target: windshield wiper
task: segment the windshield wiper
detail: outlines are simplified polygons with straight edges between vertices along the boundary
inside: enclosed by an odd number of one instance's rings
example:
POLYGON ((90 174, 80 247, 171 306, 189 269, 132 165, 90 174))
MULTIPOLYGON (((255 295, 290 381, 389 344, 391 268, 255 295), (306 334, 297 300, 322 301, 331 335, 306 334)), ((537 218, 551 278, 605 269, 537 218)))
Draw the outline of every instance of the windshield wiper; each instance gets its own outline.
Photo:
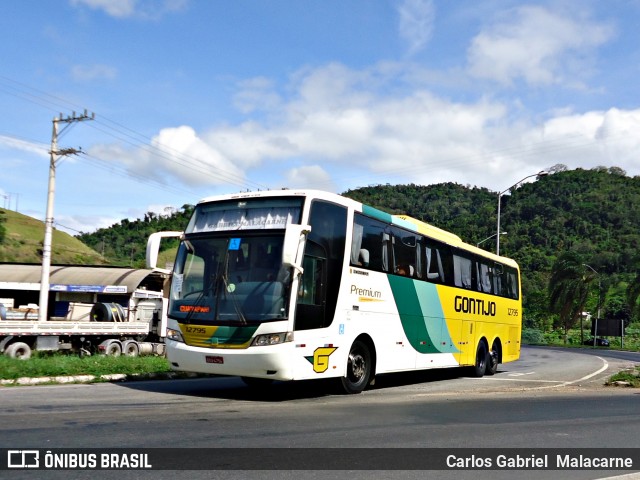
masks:
POLYGON ((235 285, 229 284, 228 279, 229 248, 229 247, 228 243, 223 262, 223 270, 222 275, 218 276, 218 285, 216 289, 217 294, 216 297, 216 319, 219 315, 219 303, 222 296, 219 291, 222 290, 224 297, 227 298, 227 294, 229 294, 235 313, 237 314, 242 325, 247 325, 247 321, 238 302, 234 292, 235 288, 235 285), (233 285, 233 288, 230 287, 233 285))

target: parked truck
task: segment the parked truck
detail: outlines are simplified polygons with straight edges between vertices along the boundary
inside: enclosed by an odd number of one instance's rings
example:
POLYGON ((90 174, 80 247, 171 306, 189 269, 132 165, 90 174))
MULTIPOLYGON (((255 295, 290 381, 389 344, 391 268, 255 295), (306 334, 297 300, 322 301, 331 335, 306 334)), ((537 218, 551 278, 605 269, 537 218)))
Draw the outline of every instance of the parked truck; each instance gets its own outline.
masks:
POLYGON ((88 303, 84 302, 63 302, 66 311, 64 315, 52 316, 45 321, 38 321, 38 308, 37 304, 14 305, 14 298, 0 298, 0 354, 15 358, 28 359, 34 351, 69 351, 82 355, 101 353, 114 356, 123 355, 136 356, 142 354, 153 354, 164 355, 164 341, 166 329, 166 319, 167 301, 163 292, 140 288, 117 301, 88 303))

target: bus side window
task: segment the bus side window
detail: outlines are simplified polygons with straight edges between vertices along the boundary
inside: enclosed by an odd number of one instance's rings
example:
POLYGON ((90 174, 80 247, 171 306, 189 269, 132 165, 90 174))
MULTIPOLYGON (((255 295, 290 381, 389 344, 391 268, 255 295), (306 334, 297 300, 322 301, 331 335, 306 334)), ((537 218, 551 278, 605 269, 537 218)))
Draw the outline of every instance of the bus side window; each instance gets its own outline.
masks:
POLYGON ((459 255, 455 254, 453 255, 454 271, 454 286, 471 289, 473 284, 473 263, 471 259, 459 255))
POLYGON ((383 256, 384 249, 383 238, 383 233, 386 227, 383 223, 357 213, 354 215, 353 234, 350 257, 350 264, 354 266, 362 267, 378 271, 384 271, 384 258, 389 256, 386 252, 383 256))
POLYGON ((356 216, 354 219, 352 241, 350 257, 350 264, 354 266, 364 267, 368 267, 370 262, 370 254, 368 249, 362 247, 363 243, 363 239, 364 227, 362 223, 363 218, 356 216))
POLYGON ((492 279, 493 273, 491 268, 486 264, 477 260, 476 264, 477 272, 477 287, 478 291, 485 293, 492 293, 492 279))
POLYGON ((392 234, 392 255, 394 270, 395 274, 417 278, 421 276, 420 260, 419 255, 420 251, 419 246, 419 237, 415 233, 393 226, 391 230, 392 234))
POLYGON ((518 283, 518 279, 517 270, 510 268, 506 269, 505 268, 506 286, 506 297, 513 299, 519 299, 518 283))
POLYGON ((446 280, 444 267, 443 256, 440 248, 428 240, 424 248, 425 258, 425 268, 424 279, 431 282, 438 283, 445 283, 446 280))
POLYGON ((493 282, 493 293, 499 296, 506 296, 507 294, 506 290, 504 286, 504 281, 506 277, 504 266, 498 262, 494 263, 493 276, 492 280, 493 282))

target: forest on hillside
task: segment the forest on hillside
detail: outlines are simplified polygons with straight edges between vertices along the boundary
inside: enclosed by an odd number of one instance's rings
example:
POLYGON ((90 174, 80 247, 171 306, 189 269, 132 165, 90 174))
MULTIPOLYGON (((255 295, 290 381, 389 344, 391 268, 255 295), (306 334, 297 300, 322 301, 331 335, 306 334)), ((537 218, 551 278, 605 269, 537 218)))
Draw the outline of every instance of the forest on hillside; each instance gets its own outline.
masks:
MULTIPOLYGON (((640 177, 630 177, 621 169, 600 167, 589 170, 569 170, 562 164, 549 169, 551 174, 536 181, 520 185, 501 197, 501 227, 500 254, 517 260, 522 271, 526 326, 546 330, 557 324, 561 312, 555 312, 550 298, 550 281, 554 268, 567 252, 571 252, 575 270, 589 280, 583 308, 594 312, 600 306, 605 316, 623 318, 628 322, 638 313, 634 309, 638 296, 634 287, 640 279, 640 177)), ((476 245, 496 233, 498 194, 487 189, 453 183, 434 185, 373 185, 347 191, 343 195, 393 214, 405 214, 455 233, 468 243, 476 245)), ((166 230, 184 230, 193 209, 193 205, 184 205, 167 215, 146 214, 144 218, 132 221, 126 219, 109 228, 79 235, 80 240, 108 258, 112 264, 143 266, 147 239, 151 232, 166 230)), ((495 252, 495 236, 479 245, 484 249, 495 252)))
MULTIPOLYGON (((162 231, 181 231, 185 229, 195 206, 185 203, 180 209, 173 209, 164 215, 151 212, 147 212, 142 219, 129 220, 124 219, 108 228, 102 228, 90 233, 81 232, 77 237, 81 241, 98 252, 111 264, 141 268, 145 268, 146 249, 148 238, 152 233, 162 231)), ((169 239, 162 244, 163 248, 177 247, 178 239, 169 239)))

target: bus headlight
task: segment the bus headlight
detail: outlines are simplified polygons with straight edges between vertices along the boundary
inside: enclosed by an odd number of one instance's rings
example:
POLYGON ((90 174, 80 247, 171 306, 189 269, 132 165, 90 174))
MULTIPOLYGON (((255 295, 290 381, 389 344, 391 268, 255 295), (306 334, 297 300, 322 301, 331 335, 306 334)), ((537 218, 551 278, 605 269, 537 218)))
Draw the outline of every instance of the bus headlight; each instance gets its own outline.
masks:
POLYGON ((275 345, 283 343, 293 341, 293 332, 284 332, 282 333, 274 333, 268 334, 258 335, 254 338, 252 342, 252 346, 262 346, 275 345))
POLYGON ((167 328, 166 334, 166 338, 174 341, 184 343, 184 339, 180 331, 175 329, 167 328))

